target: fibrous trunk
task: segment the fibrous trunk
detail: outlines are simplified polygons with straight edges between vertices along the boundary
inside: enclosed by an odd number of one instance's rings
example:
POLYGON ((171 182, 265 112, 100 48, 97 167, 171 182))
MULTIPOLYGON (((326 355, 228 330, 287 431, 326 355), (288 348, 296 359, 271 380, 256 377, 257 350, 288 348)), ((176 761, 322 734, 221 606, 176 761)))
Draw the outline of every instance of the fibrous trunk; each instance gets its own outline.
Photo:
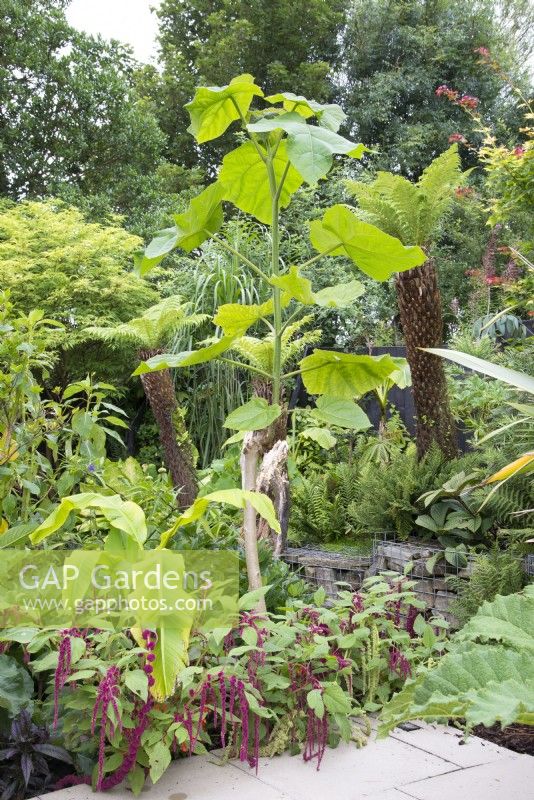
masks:
MULTIPOLYGON (((192 504, 196 497, 198 488, 189 438, 181 419, 171 374, 169 370, 164 370, 159 372, 148 373, 141 376, 143 388, 157 424, 166 466, 169 472, 173 485, 179 492, 178 503, 180 507, 186 507, 192 504)), ((146 360, 156 354, 155 351, 145 351, 140 354, 142 360, 146 360)))
POLYGON ((424 352, 421 348, 437 347, 442 344, 443 330, 441 300, 434 263, 429 259, 424 265, 398 274, 396 280, 397 295, 408 360, 411 371, 414 401, 416 412, 416 437, 418 457, 423 457, 434 441, 449 459, 457 455, 457 437, 455 423, 450 410, 445 372, 442 360, 438 357, 424 352))

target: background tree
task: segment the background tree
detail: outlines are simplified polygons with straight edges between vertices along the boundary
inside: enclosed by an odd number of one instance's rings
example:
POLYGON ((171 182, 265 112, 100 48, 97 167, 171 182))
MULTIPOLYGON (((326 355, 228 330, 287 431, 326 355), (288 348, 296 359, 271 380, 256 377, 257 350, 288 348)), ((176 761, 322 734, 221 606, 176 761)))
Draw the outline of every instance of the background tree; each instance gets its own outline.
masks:
MULTIPOLYGON (((192 505, 197 493, 197 484, 191 442, 186 430, 182 413, 178 406, 174 385, 170 370, 166 369, 160 372, 143 374, 141 380, 145 394, 157 424, 165 461, 174 486, 179 492, 179 503, 183 508, 192 505)), ((113 345, 129 342, 135 345, 139 359, 146 360, 162 353, 170 338, 180 332, 190 330, 201 324, 205 319, 205 315, 191 314, 189 304, 184 304, 179 296, 171 296, 146 310, 142 316, 113 327, 95 327, 88 329, 89 333, 113 345)))
POLYGON ((275 90, 289 90, 311 97, 320 102, 331 100, 334 94, 333 69, 338 65, 339 35, 343 25, 348 0, 233 0, 163 0, 157 12, 160 24, 159 42, 161 74, 153 68, 145 68, 140 77, 140 92, 152 97, 155 110, 168 141, 166 155, 170 161, 188 166, 196 165, 200 157, 208 162, 214 148, 205 148, 202 156, 186 131, 189 121, 184 105, 190 100, 198 84, 225 85, 238 73, 251 73, 268 94, 275 90))
POLYGON ((80 212, 57 201, 50 200, 45 202, 29 201, 17 204, 6 202, 0 208, 0 286, 11 291, 11 300, 19 313, 28 313, 33 307, 43 310, 46 316, 63 323, 64 328, 50 332, 49 344, 59 355, 53 379, 64 387, 68 382, 97 371, 101 378, 124 384, 129 377, 128 366, 134 356, 131 345, 116 351, 113 359, 103 344, 87 333, 87 327, 96 324, 112 326, 135 317, 160 298, 150 285, 133 274, 131 269, 133 254, 140 244, 140 239, 118 227, 87 223, 80 212))
MULTIPOLYGON (((401 321, 411 373, 417 420, 416 436, 418 456, 422 458, 434 441, 450 459, 457 455, 456 427, 449 405, 445 372, 438 358, 425 352, 421 348, 435 347, 443 341, 442 309, 435 264, 429 257, 424 264, 396 275, 396 287, 401 321)), ((427 254, 440 219, 453 200, 455 189, 461 181, 460 164, 457 147, 453 145, 426 169, 415 185, 402 176, 380 172, 372 184, 350 182, 349 188, 358 200, 360 216, 390 234, 397 237, 406 245, 420 245, 427 254)))
MULTIPOLYGON (((487 114, 494 119, 514 119, 518 111, 496 75, 480 69, 475 49, 482 46, 490 49, 520 82, 525 82, 526 71, 524 66, 532 49, 533 11, 520 0, 510 0, 503 14, 503 4, 492 0, 352 0, 343 39, 343 72, 339 90, 348 116, 351 134, 368 145, 379 148, 379 168, 399 170, 407 176, 418 177, 426 165, 447 146, 449 136, 466 127, 461 108, 446 107, 435 95, 435 89, 443 83, 462 88, 462 92, 479 98, 487 114)), ((469 153, 465 150, 462 155, 468 165, 469 153)))
POLYGON ((70 200, 89 195, 100 195, 100 204, 106 201, 112 211, 125 212, 142 192, 161 159, 160 154, 164 141, 156 119, 135 91, 133 80, 135 65, 130 48, 116 42, 109 42, 78 32, 68 25, 64 12, 68 0, 0 0, 0 193, 12 198, 27 197, 35 198, 67 192, 70 200))

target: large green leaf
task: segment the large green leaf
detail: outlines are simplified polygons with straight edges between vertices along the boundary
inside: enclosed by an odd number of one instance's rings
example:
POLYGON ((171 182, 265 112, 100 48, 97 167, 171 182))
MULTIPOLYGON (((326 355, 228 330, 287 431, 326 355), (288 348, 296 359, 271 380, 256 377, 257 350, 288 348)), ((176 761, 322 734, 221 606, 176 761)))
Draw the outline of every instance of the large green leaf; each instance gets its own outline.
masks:
POLYGON ((507 383, 520 390, 534 395, 534 378, 527 374, 492 363, 474 356, 457 351, 438 348, 426 348, 426 351, 454 362, 468 369, 477 371, 507 383))
POLYGON ((534 599, 524 594, 515 594, 507 596, 498 596, 491 602, 485 601, 478 611, 456 635, 457 641, 476 640, 483 642, 498 642, 516 649, 528 651, 534 655, 534 599))
POLYGON ((317 443, 322 449, 331 449, 337 442, 336 438, 331 433, 328 429, 319 427, 307 427, 301 431, 300 436, 311 440, 317 443))
POLYGON ((6 654, 0 654, 0 711, 5 710, 9 717, 15 717, 25 708, 31 708, 34 689, 33 681, 26 669, 21 665, 12 657, 6 654))
MULTIPOLYGON (((158 702, 162 702, 174 693, 181 673, 186 667, 188 661, 189 629, 185 627, 179 628, 168 625, 163 625, 157 629, 157 639, 154 653, 156 657, 153 663, 153 676, 155 683, 150 689, 150 693, 158 702)), ((132 633, 140 647, 145 647, 141 628, 133 628, 132 633)))
POLYGON ((158 232, 144 250, 140 250, 134 253, 134 267, 135 271, 140 277, 144 276, 159 264, 167 254, 175 248, 178 242, 179 232, 176 227, 171 227, 158 232))
MULTIPOLYGON (((244 212, 251 214, 261 222, 268 224, 272 223, 272 207, 267 168, 253 142, 248 141, 226 155, 219 174, 219 180, 224 190, 224 199, 230 201, 244 212)), ((279 184, 287 168, 287 172, 280 195, 279 203, 281 208, 287 207, 293 194, 302 183, 302 177, 289 163, 284 140, 278 147, 273 163, 277 184, 279 184)))
POLYGON ((313 417, 327 424, 356 431, 365 430, 371 426, 370 420, 361 408, 351 400, 344 400, 331 396, 325 394, 317 398, 316 408, 310 412, 313 417))
POLYGON ((356 396, 360 396, 380 385, 396 368, 394 361, 389 355, 375 357, 364 355, 355 355, 330 351, 314 350, 313 354, 306 357, 300 362, 302 377, 305 387, 310 394, 324 394, 341 399, 351 400, 356 396))
POLYGON ((286 274, 270 278, 271 284, 283 290, 285 296, 296 300, 306 305, 316 305, 324 307, 346 307, 354 303, 359 297, 365 293, 365 287, 359 281, 354 280, 344 284, 339 284, 314 292, 312 290, 312 285, 310 280, 301 275, 297 266, 291 266, 286 274))
POLYGON ((251 504, 256 511, 268 524, 270 528, 280 533, 280 527, 272 501, 268 496, 259 492, 239 489, 229 489, 213 492, 196 499, 193 504, 180 515, 172 527, 162 534, 158 549, 165 548, 179 528, 196 521, 204 515, 211 503, 224 503, 236 508, 244 509, 247 503, 251 504))
POLYGON ((33 544, 38 544, 63 526, 72 512, 93 509, 98 512, 115 528, 124 532, 135 542, 139 545, 143 544, 147 536, 147 530, 145 516, 143 510, 134 502, 125 500, 119 495, 106 496, 95 493, 82 493, 62 498, 59 504, 54 510, 34 531, 30 537, 33 544))
POLYGON ((220 326, 225 336, 241 336, 245 334, 250 327, 261 319, 273 313, 273 301, 269 300, 261 304, 244 305, 237 303, 220 305, 214 318, 214 324, 220 326))
POLYGON ((198 142, 202 143, 216 138, 226 131, 232 122, 246 116, 254 96, 263 97, 263 92, 254 82, 254 78, 248 74, 243 74, 234 78, 229 85, 218 87, 201 87, 196 90, 194 99, 184 106, 188 111, 191 119, 191 123, 188 131, 193 134, 198 142))
POLYGON ((295 112, 305 119, 315 116, 321 126, 337 132, 342 122, 346 119, 346 115, 338 104, 322 104, 315 101, 311 101, 303 96, 297 95, 290 92, 281 92, 265 98, 267 102, 274 104, 281 103, 285 111, 290 112, 295 112))
POLYGON ((218 181, 209 186, 199 195, 191 200, 188 208, 184 213, 178 214, 174 217, 178 233, 177 245, 186 252, 190 252, 200 246, 210 235, 218 231, 223 222, 222 202, 223 196, 223 189, 218 181))
POLYGON ((135 376, 147 373, 159 371, 171 368, 186 367, 210 361, 229 349, 232 345, 236 337, 223 337, 212 344, 194 351, 185 351, 175 354, 163 354, 155 356, 140 364, 132 374, 135 376))
POLYGON ((255 397, 248 402, 231 412, 227 417, 224 423, 224 427, 240 431, 250 431, 261 430, 268 427, 273 422, 281 415, 281 408, 279 404, 270 405, 265 398, 255 397))
POLYGON ((311 223, 311 240, 314 247, 321 253, 327 252, 333 255, 344 255, 351 259, 360 270, 379 281, 387 280, 396 272, 408 270, 426 262, 426 255, 419 247, 402 245, 400 241, 368 223, 359 220, 348 207, 338 204, 327 210, 321 220, 316 220, 311 223))
POLYGON ((305 180, 310 184, 314 184, 328 173, 332 166, 334 154, 345 154, 359 159, 367 149, 364 145, 351 142, 333 131, 319 126, 307 124, 300 114, 291 112, 274 117, 264 118, 247 126, 250 132, 257 133, 266 133, 280 129, 287 133, 287 154, 291 163, 305 180))
POLYGON ((443 718, 465 719, 470 726, 484 719, 484 724, 491 725, 498 721, 508 724, 514 721, 527 721, 526 714, 532 719, 534 711, 534 662, 530 654, 498 647, 471 645, 445 655, 435 667, 420 674, 415 681, 410 682, 383 708, 379 736, 387 735, 394 727, 409 719, 438 720, 443 718), (510 718, 510 680, 523 686, 515 706, 518 717, 510 718))
POLYGON ((188 252, 198 247, 221 227, 223 220, 222 203, 223 189, 219 183, 215 182, 209 186, 199 195, 191 200, 188 209, 184 212, 175 216, 175 226, 158 232, 143 252, 135 253, 134 258, 135 271, 141 276, 145 275, 162 261, 165 256, 175 248, 179 247, 188 252))

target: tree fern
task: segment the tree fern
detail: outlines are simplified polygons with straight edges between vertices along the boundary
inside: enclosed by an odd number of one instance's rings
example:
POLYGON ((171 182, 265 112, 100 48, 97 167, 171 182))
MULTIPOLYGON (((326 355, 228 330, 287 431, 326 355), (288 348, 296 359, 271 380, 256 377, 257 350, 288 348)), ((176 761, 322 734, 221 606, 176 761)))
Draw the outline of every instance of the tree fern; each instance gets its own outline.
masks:
MULTIPOLYGON (((304 351, 306 347, 319 341, 321 337, 321 331, 315 330, 301 332, 303 328, 313 320, 313 315, 307 315, 286 326, 282 334, 282 341, 281 364, 282 368, 286 367, 304 351)), ((269 333, 263 338, 248 336, 241 337, 233 344, 232 348, 250 365, 271 374, 273 369, 274 345, 273 334, 269 333)))
POLYGON ((149 308, 139 317, 113 327, 90 327, 87 332, 111 344, 123 341, 129 341, 137 345, 138 349, 149 350, 156 350, 162 347, 167 339, 179 331, 190 330, 201 325, 208 317, 203 314, 191 314, 191 304, 183 302, 181 296, 170 296, 149 308))
POLYGON ((358 201, 357 213, 365 220, 373 223, 389 234, 397 237, 406 245, 423 245, 427 244, 438 221, 451 203, 454 196, 453 190, 462 182, 466 173, 461 173, 457 144, 453 146, 439 156, 425 169, 418 182, 414 184, 402 176, 383 172, 379 172, 375 180, 368 184, 355 181, 347 181, 347 189, 358 201))

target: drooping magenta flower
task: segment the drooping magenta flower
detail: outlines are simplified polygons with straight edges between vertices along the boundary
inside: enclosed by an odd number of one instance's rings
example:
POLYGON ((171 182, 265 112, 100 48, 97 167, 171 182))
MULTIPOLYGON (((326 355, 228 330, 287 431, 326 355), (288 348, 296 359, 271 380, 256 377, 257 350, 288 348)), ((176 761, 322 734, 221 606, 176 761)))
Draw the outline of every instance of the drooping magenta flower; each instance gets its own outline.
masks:
POLYGON ((409 662, 397 647, 394 646, 390 648, 388 661, 389 669, 401 677, 405 679, 411 675, 411 666, 409 662))
POLYGON ((95 733, 98 716, 100 711, 101 719, 98 761, 98 774, 96 787, 99 792, 103 787, 103 775, 105 754, 106 736, 106 729, 109 723, 110 732, 113 735, 117 727, 121 729, 121 723, 117 700, 120 691, 118 683, 120 676, 120 671, 116 666, 112 666, 107 671, 99 685, 92 716, 91 729, 92 734, 95 733), (114 713, 114 720, 108 718, 108 712, 111 707, 114 713))

